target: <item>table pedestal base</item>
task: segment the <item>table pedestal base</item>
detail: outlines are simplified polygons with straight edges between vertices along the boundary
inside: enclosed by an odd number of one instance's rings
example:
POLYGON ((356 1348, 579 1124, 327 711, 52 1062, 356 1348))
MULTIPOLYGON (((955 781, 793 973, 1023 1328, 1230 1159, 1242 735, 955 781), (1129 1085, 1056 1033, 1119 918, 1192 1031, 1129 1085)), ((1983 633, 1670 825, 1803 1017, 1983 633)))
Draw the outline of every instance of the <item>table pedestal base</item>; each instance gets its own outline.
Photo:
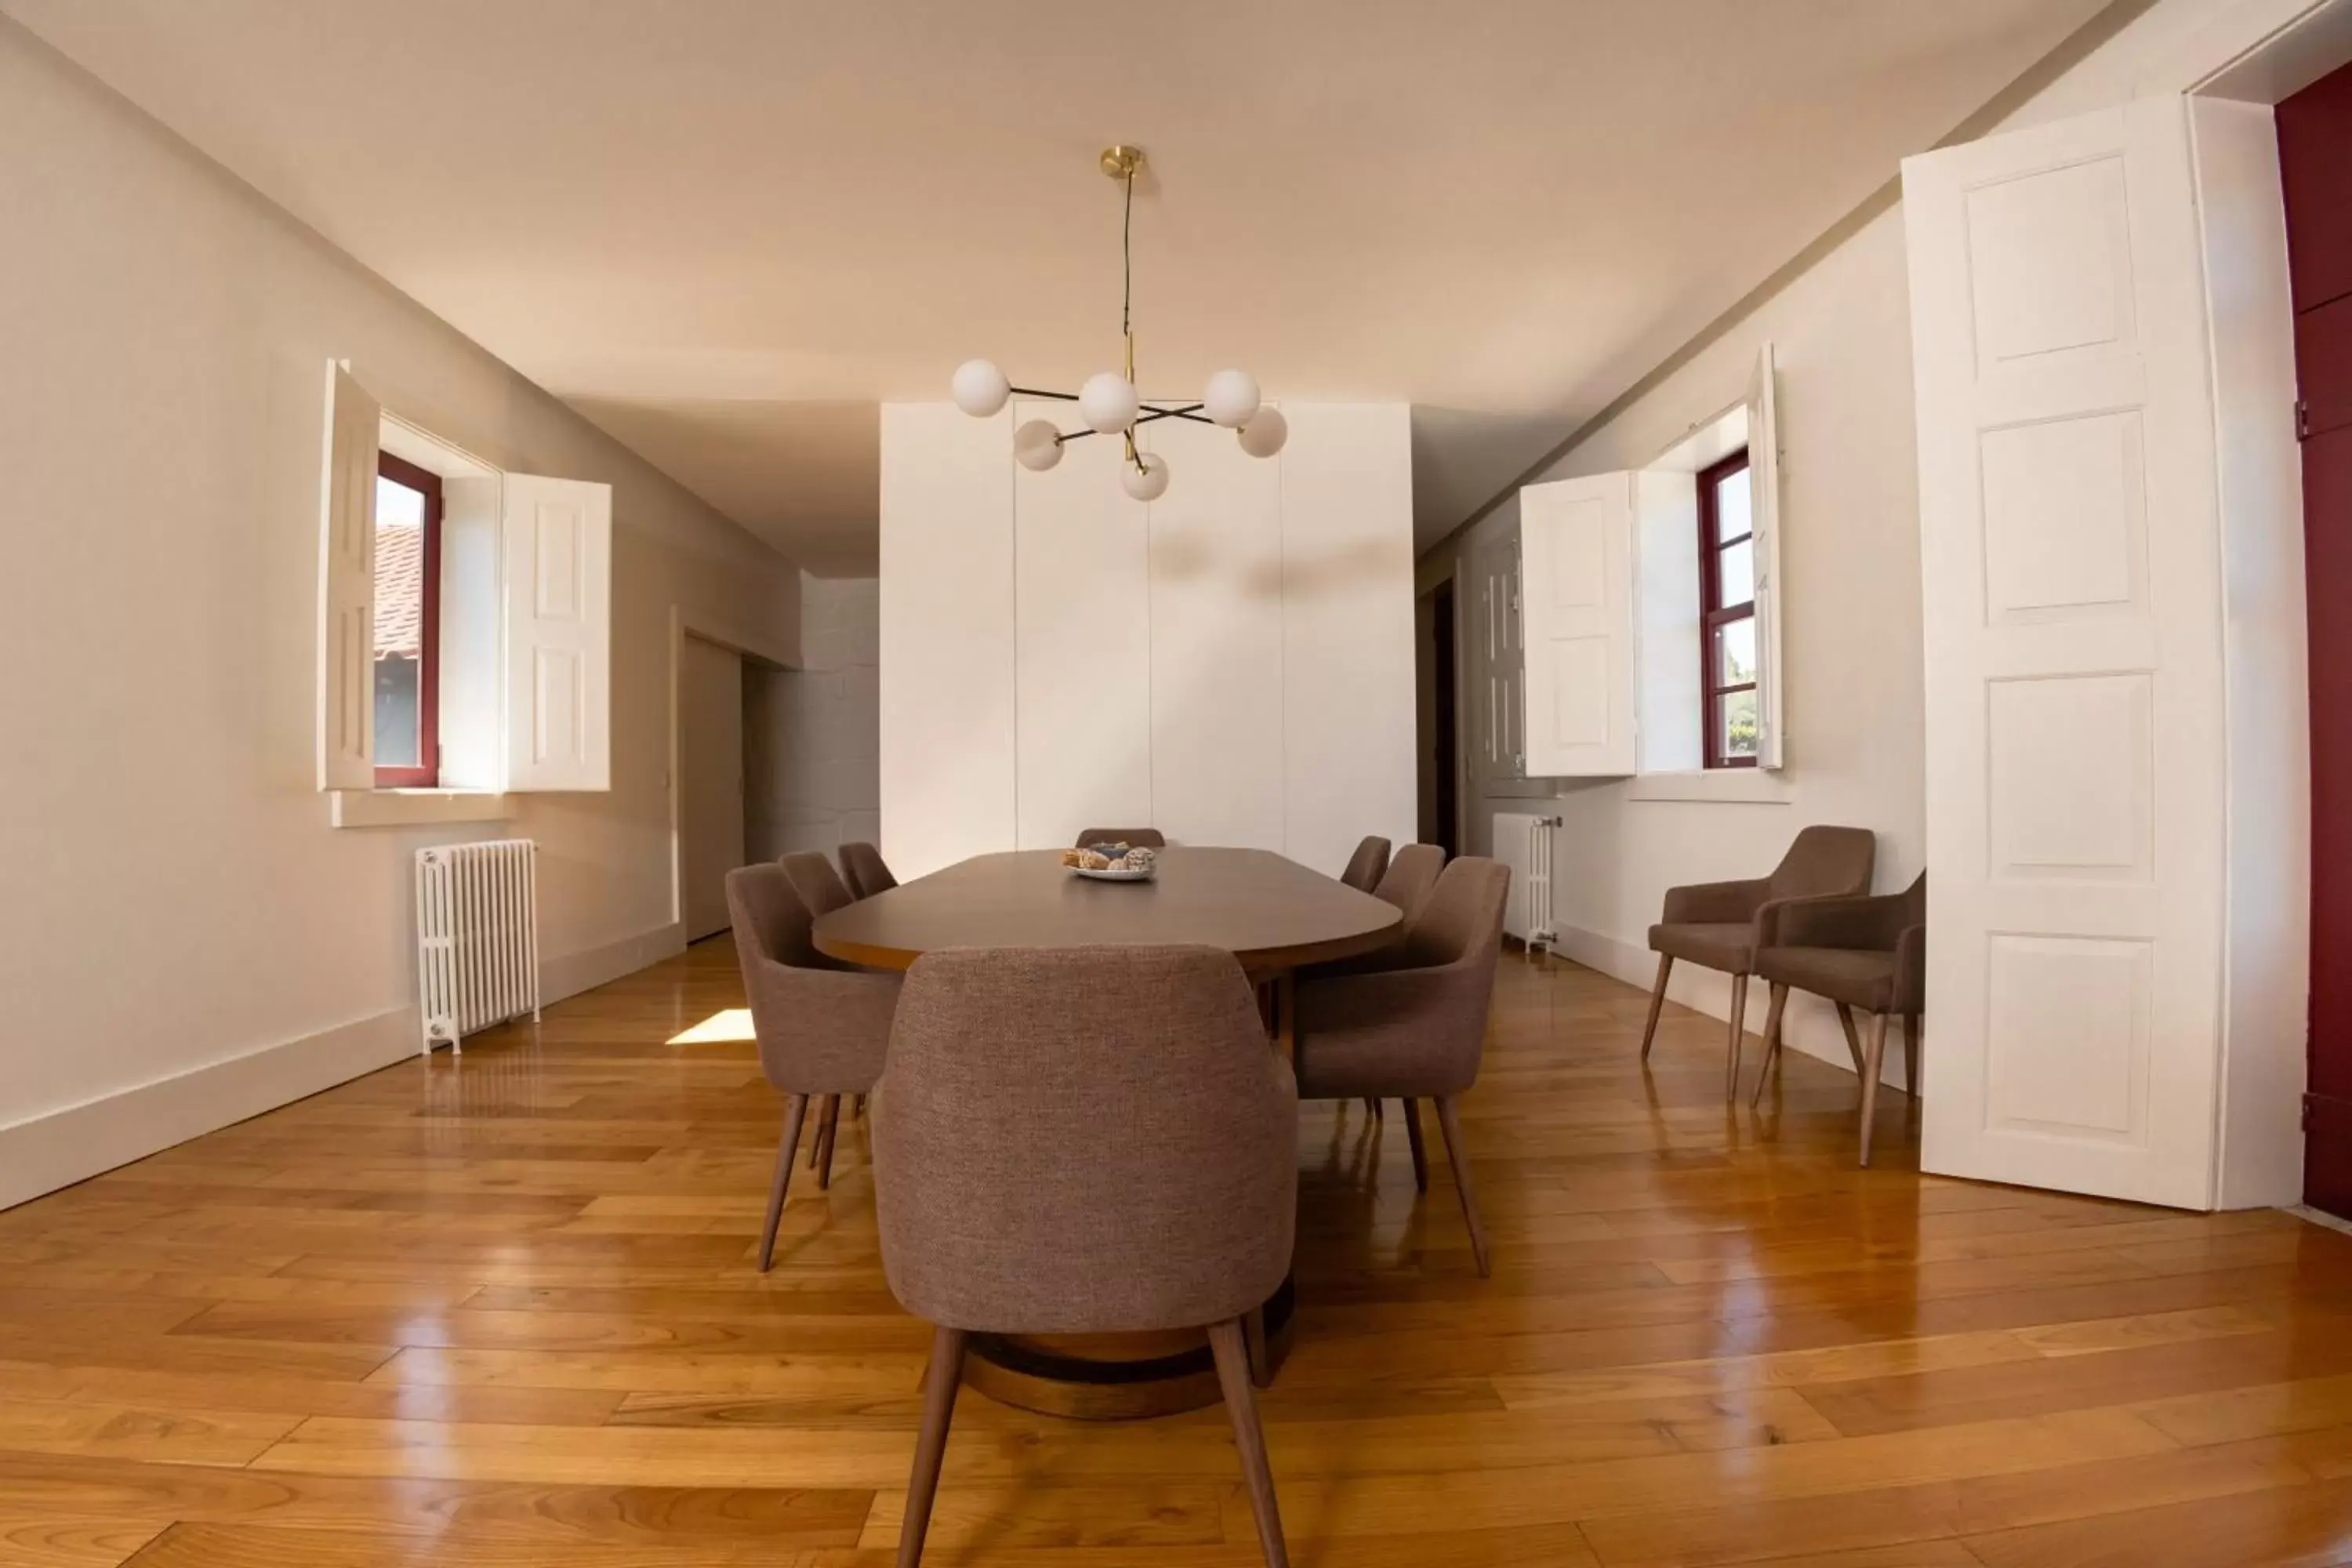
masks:
MULTIPOLYGON (((1108 1420, 1150 1418, 1213 1405, 1222 1398, 1213 1354, 1202 1329, 1109 1335, 970 1336, 963 1383, 1000 1403, 1066 1418, 1108 1420)), ((1295 1287, 1287 1278, 1264 1306, 1267 1376, 1280 1365, 1291 1343, 1296 1300, 1295 1287)))

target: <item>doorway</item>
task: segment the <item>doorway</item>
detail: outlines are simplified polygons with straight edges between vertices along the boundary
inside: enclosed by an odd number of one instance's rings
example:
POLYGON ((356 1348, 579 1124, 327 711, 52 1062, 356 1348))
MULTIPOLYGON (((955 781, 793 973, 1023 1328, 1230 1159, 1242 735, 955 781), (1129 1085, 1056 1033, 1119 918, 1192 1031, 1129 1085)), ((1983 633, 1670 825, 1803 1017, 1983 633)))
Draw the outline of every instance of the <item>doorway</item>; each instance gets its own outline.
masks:
POLYGON ((725 894, 726 873, 746 862, 746 807, 744 725, 744 659, 738 652, 688 633, 683 639, 678 678, 679 902, 685 939, 690 943, 729 930, 730 922, 725 894))
POLYGON ((2312 781, 2311 942, 2304 1201, 2314 1208, 2352 1218, 2352 729, 2339 723, 2352 697, 2352 623, 2333 614, 2352 591, 2352 67, 2346 66, 2279 102, 2275 111, 2285 209, 2299 400, 2297 424, 2304 496, 2312 781))
POLYGON ((1417 601, 1416 709, 1419 741, 1418 837, 1444 848, 1450 858, 1460 852, 1459 809, 1460 768, 1456 717, 1457 695, 1455 583, 1450 575, 1417 601))

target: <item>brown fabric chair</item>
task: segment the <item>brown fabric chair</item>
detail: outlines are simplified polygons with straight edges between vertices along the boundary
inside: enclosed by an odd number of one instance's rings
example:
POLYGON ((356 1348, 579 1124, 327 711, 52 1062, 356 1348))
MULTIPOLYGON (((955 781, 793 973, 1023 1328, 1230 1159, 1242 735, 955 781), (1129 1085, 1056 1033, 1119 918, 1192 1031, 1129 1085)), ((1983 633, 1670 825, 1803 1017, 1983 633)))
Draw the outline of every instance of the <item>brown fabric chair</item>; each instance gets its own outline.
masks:
MULTIPOLYGON (((823 958, 810 942, 811 915, 782 865, 759 864, 729 871, 725 888, 763 1074, 787 1099, 786 1121, 760 1243, 759 1268, 767 1271, 809 1102, 818 1095, 836 1110, 840 1094, 868 1092, 881 1071, 901 977, 851 970, 823 958)), ((814 1143, 821 1188, 829 1185, 832 1118, 826 1121, 814 1143)))
POLYGON ((1075 847, 1087 848, 1097 844, 1114 844, 1124 843, 1133 847, 1164 848, 1167 841, 1160 830, 1150 827, 1089 827, 1078 835, 1075 847))
POLYGON ((868 898, 899 885, 876 847, 871 842, 853 841, 839 846, 838 853, 843 877, 854 897, 858 900, 868 898))
POLYGON ((1390 839, 1378 836, 1367 836, 1360 843, 1339 879, 1346 886, 1369 893, 1373 892, 1384 875, 1389 865, 1391 847, 1390 839))
POLYGON ((1413 843, 1398 849, 1371 890, 1376 896, 1402 910, 1409 924, 1425 898, 1429 896, 1445 865, 1445 851, 1437 846, 1413 843))
MULTIPOLYGON (((826 856, 814 850, 784 854, 779 862, 812 921, 856 900, 826 856)), ((818 1171, 820 1190, 829 1186, 830 1162, 835 1149, 841 1106, 838 1095, 829 1094, 822 1098, 817 1135, 812 1142, 809 1153, 809 1168, 818 1171)), ((812 951, 814 967, 842 969, 857 967, 812 951)), ((862 1107, 864 1097, 862 1092, 855 1102, 862 1107)))
POLYGON ((1899 1015, 1903 1021, 1907 1085, 1915 1102, 1919 1096, 1919 1014, 1924 1010, 1926 974, 1926 875, 1923 871, 1907 890, 1895 895, 1790 902, 1775 907, 1762 919, 1755 971, 1769 986, 1765 1057, 1752 1103, 1760 1103, 1765 1083, 1780 1054, 1783 1009, 1791 987, 1822 996, 1834 1004, 1861 1080, 1860 1164, 1870 1164, 1874 1111, 1889 1016, 1899 1015), (1852 1010, 1858 1007, 1872 1015, 1867 1045, 1858 1038, 1852 1010))
POLYGON ((1509 869, 1492 858, 1464 857, 1447 865, 1413 919, 1392 967, 1374 972, 1303 979, 1297 986, 1297 1073, 1300 1096, 1312 1099, 1402 1098, 1418 1188, 1427 1190, 1427 1169, 1415 1101, 1424 1097, 1433 1100, 1480 1275, 1490 1273, 1489 1249, 1475 1200, 1454 1102, 1475 1082, 1480 1067, 1500 944, 1509 869))
POLYGON ((1111 1332, 1207 1328, 1268 1564, 1287 1563, 1252 1385, 1242 1321, 1274 1293, 1290 1268, 1296 1217, 1297 1092, 1289 1068, 1268 1047, 1252 989, 1232 954, 1200 946, 940 950, 909 969, 872 1113, 878 1225, 884 1268, 895 1297, 937 1330, 898 1562, 919 1562, 969 1335, 1111 1332), (1115 1005, 1073 1005, 1073 998, 1117 998, 1115 1005))
POLYGON ((1762 916, 1774 904, 1794 899, 1862 894, 1869 889, 1874 859, 1874 835, 1866 829, 1814 825, 1801 831, 1776 869, 1767 878, 1671 888, 1666 893, 1661 922, 1649 929, 1649 946, 1661 956, 1643 1038, 1642 1058, 1648 1061, 1672 966, 1678 958, 1732 975, 1727 1072, 1727 1101, 1736 1098, 1747 994, 1762 916))

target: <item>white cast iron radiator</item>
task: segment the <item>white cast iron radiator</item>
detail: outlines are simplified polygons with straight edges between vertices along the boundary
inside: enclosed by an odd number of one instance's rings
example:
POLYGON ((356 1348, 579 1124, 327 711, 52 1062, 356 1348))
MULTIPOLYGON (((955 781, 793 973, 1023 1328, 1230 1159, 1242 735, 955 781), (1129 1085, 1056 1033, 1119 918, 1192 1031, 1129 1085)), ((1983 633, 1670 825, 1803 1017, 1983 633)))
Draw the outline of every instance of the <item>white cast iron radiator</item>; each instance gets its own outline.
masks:
POLYGON ((528 839, 509 839, 420 849, 415 856, 423 1053, 443 1043, 460 1050, 463 1036, 526 1013, 538 1020, 540 1001, 535 886, 535 843, 528 839))
POLYGON ((1493 818, 1492 837, 1494 856, 1511 869, 1511 880, 1505 918, 1505 933, 1521 941, 1531 951, 1552 948, 1557 939, 1552 894, 1555 833, 1563 820, 1559 816, 1498 812, 1493 818))

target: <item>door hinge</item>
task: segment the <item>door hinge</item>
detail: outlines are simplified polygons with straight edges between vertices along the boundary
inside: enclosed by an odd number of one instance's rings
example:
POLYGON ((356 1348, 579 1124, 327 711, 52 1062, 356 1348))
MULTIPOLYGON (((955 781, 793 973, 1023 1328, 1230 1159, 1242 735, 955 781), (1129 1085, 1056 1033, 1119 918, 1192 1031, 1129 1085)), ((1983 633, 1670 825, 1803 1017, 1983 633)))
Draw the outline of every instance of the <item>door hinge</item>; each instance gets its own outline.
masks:
POLYGON ((2298 441, 2307 439, 2309 436, 2308 405, 2305 399, 2298 398, 2294 404, 2295 420, 2295 431, 2298 441))

